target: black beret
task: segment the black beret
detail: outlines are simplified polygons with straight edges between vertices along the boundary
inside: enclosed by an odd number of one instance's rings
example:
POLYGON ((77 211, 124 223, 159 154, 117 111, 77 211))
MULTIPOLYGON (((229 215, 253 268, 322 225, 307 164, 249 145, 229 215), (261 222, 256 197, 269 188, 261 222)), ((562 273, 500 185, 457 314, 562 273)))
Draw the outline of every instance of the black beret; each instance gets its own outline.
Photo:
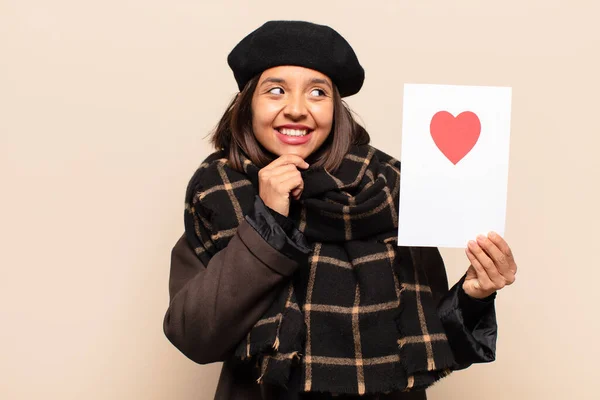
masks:
POLYGON ((228 63, 233 72, 240 92, 248 81, 258 74, 270 68, 283 65, 291 65, 300 66, 316 70, 328 76, 336 85, 342 97, 353 95, 359 91, 364 81, 364 71, 349 43, 338 33, 330 27, 303 21, 269 21, 248 35, 235 46, 228 56, 228 63))

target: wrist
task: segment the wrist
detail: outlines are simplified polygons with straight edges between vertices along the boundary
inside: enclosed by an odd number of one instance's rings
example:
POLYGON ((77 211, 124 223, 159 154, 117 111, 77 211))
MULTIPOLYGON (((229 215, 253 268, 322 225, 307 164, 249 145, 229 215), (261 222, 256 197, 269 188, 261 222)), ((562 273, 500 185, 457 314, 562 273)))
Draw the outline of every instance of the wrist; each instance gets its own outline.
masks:
POLYGON ((270 209, 286 217, 288 217, 289 212, 289 208, 286 204, 274 203, 267 200, 265 200, 261 195, 261 199, 262 199, 264 204, 270 209))

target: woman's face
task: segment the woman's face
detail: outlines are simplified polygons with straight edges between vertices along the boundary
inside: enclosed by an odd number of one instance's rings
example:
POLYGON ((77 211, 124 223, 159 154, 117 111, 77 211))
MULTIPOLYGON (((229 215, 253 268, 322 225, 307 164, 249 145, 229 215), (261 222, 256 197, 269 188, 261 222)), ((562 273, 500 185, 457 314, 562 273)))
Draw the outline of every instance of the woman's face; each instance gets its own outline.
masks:
POLYGON ((291 154, 297 155, 305 159, 319 148, 330 134, 333 122, 334 105, 333 100, 333 88, 331 80, 325 75, 317 71, 297 66, 279 66, 264 71, 260 77, 252 99, 253 129, 255 137, 264 148, 276 156, 291 154))

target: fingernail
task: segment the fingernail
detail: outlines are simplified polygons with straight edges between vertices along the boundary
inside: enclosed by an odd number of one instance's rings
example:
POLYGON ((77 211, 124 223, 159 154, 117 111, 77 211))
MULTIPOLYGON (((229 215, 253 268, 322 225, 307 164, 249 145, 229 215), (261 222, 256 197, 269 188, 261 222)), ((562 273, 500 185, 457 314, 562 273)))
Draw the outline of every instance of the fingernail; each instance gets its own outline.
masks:
POLYGON ((496 237, 497 234, 493 231, 491 231, 488 233, 488 237, 492 239, 496 237))
POLYGON ((468 243, 468 245, 470 248, 475 249, 477 245, 475 241, 471 240, 468 243))
POLYGON ((480 234, 480 235, 477 236, 477 240, 481 242, 485 241, 486 237, 485 236, 480 234))

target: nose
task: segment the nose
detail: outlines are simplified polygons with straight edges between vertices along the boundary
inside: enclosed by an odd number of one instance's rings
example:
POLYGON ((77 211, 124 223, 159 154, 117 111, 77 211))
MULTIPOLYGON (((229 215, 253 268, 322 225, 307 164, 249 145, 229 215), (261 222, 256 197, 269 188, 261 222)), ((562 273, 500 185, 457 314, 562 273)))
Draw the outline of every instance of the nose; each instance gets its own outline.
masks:
POLYGON ((284 111, 285 116, 293 120, 301 119, 307 115, 307 110, 304 97, 302 94, 298 93, 299 94, 293 94, 289 96, 284 111))

